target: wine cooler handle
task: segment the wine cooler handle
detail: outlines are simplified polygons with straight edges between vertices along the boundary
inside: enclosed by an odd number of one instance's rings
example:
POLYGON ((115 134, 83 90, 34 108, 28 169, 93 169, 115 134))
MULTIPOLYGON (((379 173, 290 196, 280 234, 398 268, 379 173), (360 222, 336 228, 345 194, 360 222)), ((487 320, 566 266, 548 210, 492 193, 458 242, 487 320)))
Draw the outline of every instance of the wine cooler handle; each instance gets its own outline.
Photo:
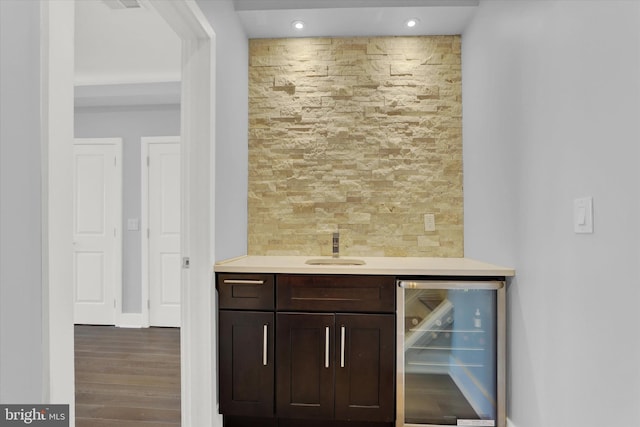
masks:
POLYGON ((496 290, 504 288, 504 281, 489 280, 485 281, 468 281, 464 280, 456 281, 440 281, 418 280, 413 281, 403 280, 398 280, 397 284, 400 288, 407 289, 469 289, 496 290))

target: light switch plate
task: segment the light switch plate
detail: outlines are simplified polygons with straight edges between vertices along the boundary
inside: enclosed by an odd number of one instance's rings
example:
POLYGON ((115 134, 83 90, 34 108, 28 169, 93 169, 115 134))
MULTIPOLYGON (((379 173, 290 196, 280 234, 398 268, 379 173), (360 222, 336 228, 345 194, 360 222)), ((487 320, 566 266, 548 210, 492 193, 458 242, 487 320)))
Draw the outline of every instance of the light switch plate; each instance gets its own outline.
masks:
POLYGON ((129 218, 127 221, 127 229, 131 231, 134 231, 139 230, 139 219, 135 218, 129 218))
POLYGON ((574 200, 574 233, 587 234, 594 232, 593 217, 593 197, 589 196, 589 197, 578 198, 574 200))

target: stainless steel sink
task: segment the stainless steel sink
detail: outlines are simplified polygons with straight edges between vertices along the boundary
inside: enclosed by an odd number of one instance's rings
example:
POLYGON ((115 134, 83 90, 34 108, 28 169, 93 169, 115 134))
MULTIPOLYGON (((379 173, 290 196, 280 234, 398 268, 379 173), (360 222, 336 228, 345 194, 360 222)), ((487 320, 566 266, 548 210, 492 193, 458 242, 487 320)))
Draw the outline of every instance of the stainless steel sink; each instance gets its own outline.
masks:
POLYGON ((309 259, 304 263, 311 265, 364 265, 365 261, 359 259, 343 258, 319 258, 315 259, 309 259))

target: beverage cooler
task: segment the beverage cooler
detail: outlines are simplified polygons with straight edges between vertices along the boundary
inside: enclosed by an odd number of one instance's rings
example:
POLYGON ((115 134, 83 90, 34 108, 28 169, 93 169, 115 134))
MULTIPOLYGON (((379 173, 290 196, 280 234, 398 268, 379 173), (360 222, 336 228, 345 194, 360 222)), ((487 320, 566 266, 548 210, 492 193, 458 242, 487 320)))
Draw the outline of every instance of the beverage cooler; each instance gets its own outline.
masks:
POLYGON ((500 280, 407 280, 398 280, 397 306, 398 310, 397 341, 397 416, 396 427, 457 426, 479 426, 506 427, 505 394, 505 283, 500 280))

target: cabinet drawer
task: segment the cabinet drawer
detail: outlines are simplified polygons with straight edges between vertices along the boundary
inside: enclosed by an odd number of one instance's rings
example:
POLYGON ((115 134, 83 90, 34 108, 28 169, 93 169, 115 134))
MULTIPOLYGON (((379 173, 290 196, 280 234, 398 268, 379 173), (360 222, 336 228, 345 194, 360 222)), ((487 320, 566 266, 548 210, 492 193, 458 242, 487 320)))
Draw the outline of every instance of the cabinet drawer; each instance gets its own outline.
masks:
POLYGON ((219 308, 224 309, 268 310, 274 310, 274 276, 267 274, 218 274, 216 284, 219 295, 219 308))
POLYGON ((289 310, 334 312, 370 312, 391 313, 395 312, 395 277, 384 276, 332 275, 283 275, 277 275, 277 310, 289 310))

